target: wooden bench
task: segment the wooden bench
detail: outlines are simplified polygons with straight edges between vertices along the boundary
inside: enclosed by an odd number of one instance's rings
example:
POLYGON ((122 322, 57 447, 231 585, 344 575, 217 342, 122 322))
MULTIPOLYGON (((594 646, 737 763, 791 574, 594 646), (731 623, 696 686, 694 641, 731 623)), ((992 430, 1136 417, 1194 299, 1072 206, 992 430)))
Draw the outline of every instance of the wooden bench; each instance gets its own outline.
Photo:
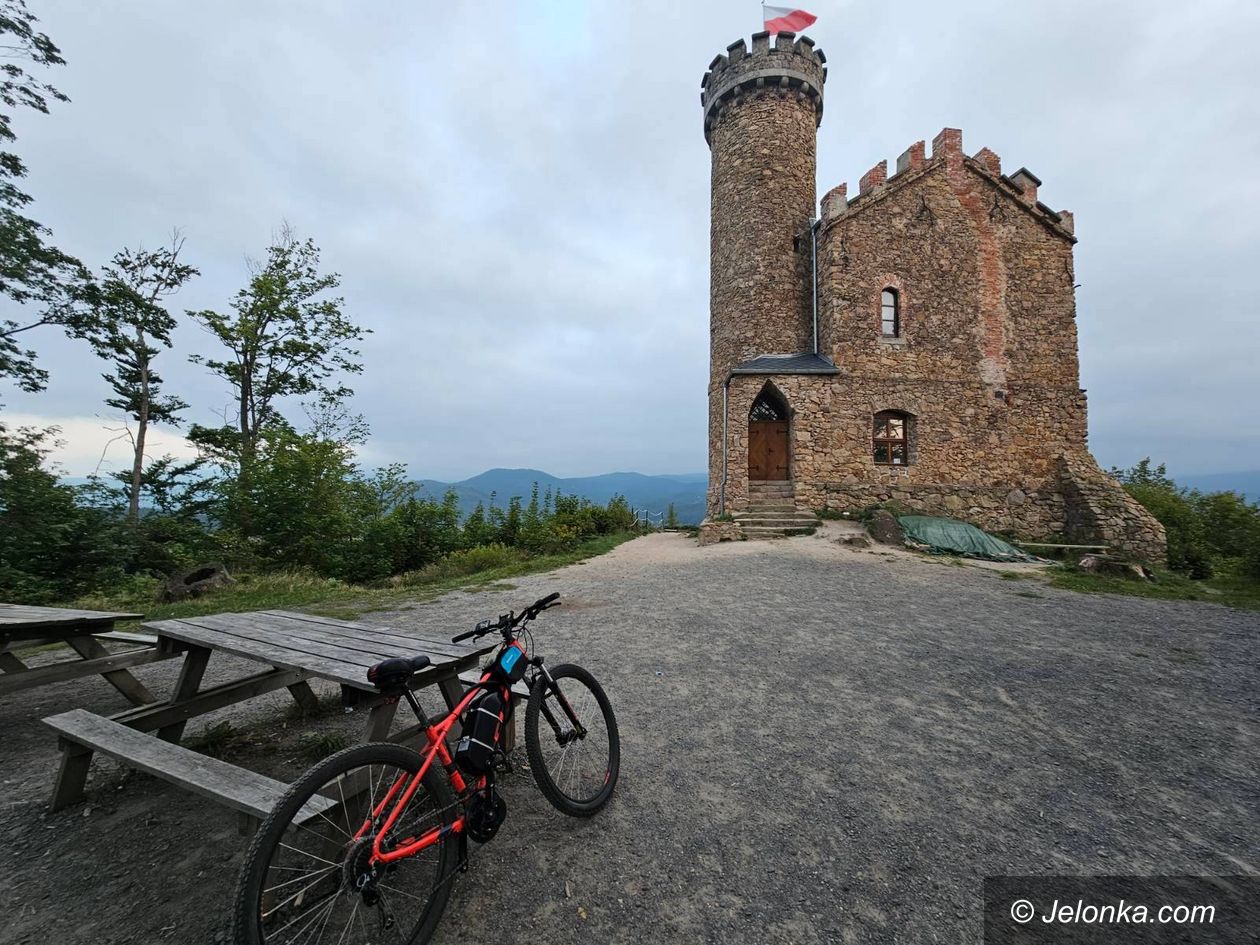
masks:
MULTIPOLYGON (((84 710, 76 709, 42 720, 59 735, 62 752, 61 768, 50 809, 56 811, 80 800, 92 754, 98 752, 114 758, 127 766, 165 780, 238 811, 246 818, 245 825, 252 826, 268 814, 288 789, 288 785, 265 776, 192 751, 84 710)), ((336 804, 331 800, 322 798, 307 803, 302 813, 301 820, 312 819, 336 804)))

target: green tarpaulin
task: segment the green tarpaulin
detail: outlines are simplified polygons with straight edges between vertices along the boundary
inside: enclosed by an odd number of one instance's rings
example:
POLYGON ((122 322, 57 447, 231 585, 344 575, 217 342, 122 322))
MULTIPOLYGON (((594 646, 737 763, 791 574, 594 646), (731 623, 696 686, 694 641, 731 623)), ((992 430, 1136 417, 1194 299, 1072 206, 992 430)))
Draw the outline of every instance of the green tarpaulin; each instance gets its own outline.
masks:
POLYGON ((898 519, 905 534, 906 540, 926 547, 931 553, 950 554, 1000 561, 1034 561, 1034 557, 1007 543, 969 524, 951 519, 923 516, 903 516, 898 519))

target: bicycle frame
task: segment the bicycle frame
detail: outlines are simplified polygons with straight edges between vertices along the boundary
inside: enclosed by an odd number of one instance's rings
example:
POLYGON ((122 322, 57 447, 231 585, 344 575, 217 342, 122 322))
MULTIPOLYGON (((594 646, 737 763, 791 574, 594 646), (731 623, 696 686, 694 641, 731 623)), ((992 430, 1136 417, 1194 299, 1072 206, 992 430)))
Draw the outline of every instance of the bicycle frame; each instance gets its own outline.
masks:
MULTIPOLYGON (((411 856, 442 841, 450 834, 461 834, 465 831, 466 821, 463 811, 453 822, 432 828, 419 837, 408 839, 389 850, 381 849, 382 840, 396 824, 436 758, 440 761, 460 804, 464 803, 469 784, 456 764, 446 742, 448 733, 480 692, 498 688, 507 708, 505 723, 512 710, 510 686, 492 681, 492 674, 488 671, 439 722, 427 726, 428 747, 423 752, 424 762, 414 775, 400 775, 383 798, 369 813, 351 841, 357 842, 371 831, 389 805, 393 805, 380 828, 375 831, 370 862, 388 864, 411 856)), ((527 682, 531 690, 536 685, 550 686, 572 726, 571 737, 585 737, 586 731, 569 702, 544 666, 542 658, 535 656, 528 661, 538 671, 527 682)), ((421 722, 428 721, 413 692, 408 687, 402 693, 421 722)), ((540 711, 559 738, 561 727, 544 701, 540 711)), ((480 788, 485 780, 484 774, 472 786, 480 788)), ((509 639, 504 646, 513 645, 509 639)))
MULTIPOLYGON (((389 850, 381 850, 381 841, 394 826, 421 783, 435 758, 439 759, 458 797, 462 798, 469 785, 455 763, 446 742, 446 736, 473 699, 486 688, 491 676, 487 671, 476 686, 472 687, 452 710, 440 722, 427 726, 426 733, 429 744, 424 753, 424 763, 414 775, 398 777, 380 802, 372 809, 352 840, 357 841, 367 834, 390 803, 397 799, 374 839, 371 862, 389 863, 411 856, 441 841, 451 833, 462 833, 465 827, 465 818, 462 812, 452 823, 434 827, 418 838, 412 838, 389 850)), ((426 718, 413 693, 408 688, 403 694, 420 719, 426 718)))

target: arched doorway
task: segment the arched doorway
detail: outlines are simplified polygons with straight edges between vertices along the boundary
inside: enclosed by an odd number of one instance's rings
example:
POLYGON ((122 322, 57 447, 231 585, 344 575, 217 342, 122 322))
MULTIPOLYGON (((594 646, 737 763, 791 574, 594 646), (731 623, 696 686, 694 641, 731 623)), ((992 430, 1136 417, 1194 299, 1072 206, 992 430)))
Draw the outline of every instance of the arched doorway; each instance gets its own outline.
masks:
POLYGON ((790 479, 790 454, 789 411, 783 397, 768 383, 754 401, 749 416, 749 445, 748 449, 749 477, 750 481, 782 481, 790 479))

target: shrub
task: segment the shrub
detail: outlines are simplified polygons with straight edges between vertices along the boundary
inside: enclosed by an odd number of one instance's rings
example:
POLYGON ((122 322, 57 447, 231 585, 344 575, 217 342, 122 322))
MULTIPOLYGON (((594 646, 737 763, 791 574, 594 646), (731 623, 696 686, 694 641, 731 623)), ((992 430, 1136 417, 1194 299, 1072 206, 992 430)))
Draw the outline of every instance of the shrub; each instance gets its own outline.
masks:
POLYGON ((389 581, 393 586, 407 587, 466 576, 519 564, 527 557, 521 550, 495 543, 479 547, 456 551, 421 569, 397 575, 389 581))
POLYGON ((1148 457, 1129 469, 1111 471, 1129 493, 1161 522, 1167 534, 1169 567, 1196 579, 1210 578, 1215 573, 1243 575, 1260 578, 1260 506, 1248 502, 1235 492, 1204 493, 1180 487, 1168 476, 1164 465, 1154 466, 1148 457))

